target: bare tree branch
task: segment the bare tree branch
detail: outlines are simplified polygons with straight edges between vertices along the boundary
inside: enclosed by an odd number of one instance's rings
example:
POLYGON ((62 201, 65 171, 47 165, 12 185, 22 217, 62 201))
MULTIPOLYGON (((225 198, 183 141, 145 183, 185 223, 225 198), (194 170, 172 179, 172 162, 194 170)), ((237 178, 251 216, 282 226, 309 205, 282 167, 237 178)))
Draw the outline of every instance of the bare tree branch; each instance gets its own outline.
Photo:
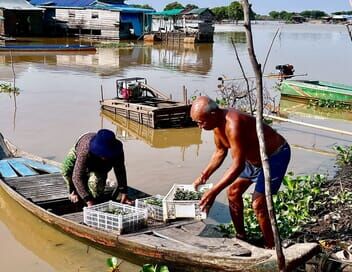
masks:
POLYGON ((253 115, 253 106, 252 106, 250 90, 249 83, 248 79, 246 75, 243 67, 239 57, 238 52, 236 47, 235 42, 233 38, 231 38, 231 41, 235 52, 236 58, 238 62, 244 79, 246 83, 248 99, 249 102, 251 115, 253 115))
POLYGON ((251 23, 249 15, 249 5, 248 0, 241 0, 242 5, 244 13, 244 25, 246 33, 248 50, 252 66, 254 70, 256 77, 257 103, 257 109, 256 122, 257 134, 259 142, 261 159, 264 173, 265 181, 265 189, 266 201, 270 219, 274 236, 274 239, 278 262, 279 271, 286 272, 285 262, 285 258, 283 254, 279 233, 277 228, 277 224, 276 220, 271 191, 271 180, 269 163, 268 156, 267 156, 263 130, 263 84, 261 66, 258 62, 255 55, 252 34, 251 27, 251 23))
POLYGON ((269 56, 274 42, 280 30, 280 28, 278 28, 272 40, 267 54, 265 59, 262 71, 263 75, 265 73, 265 69, 267 61, 269 56))

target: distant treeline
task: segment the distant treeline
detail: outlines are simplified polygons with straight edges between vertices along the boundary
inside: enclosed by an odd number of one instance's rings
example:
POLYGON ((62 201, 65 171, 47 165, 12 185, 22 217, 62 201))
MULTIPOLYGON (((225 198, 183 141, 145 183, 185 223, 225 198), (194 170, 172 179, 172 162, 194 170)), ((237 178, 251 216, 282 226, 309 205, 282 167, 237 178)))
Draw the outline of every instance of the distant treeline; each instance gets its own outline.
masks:
MULTIPOLYGON (((260 15, 251 10, 251 18, 261 20, 283 20, 288 21, 292 20, 292 17, 298 15, 303 17, 307 19, 321 19, 321 18, 329 15, 323 11, 317 10, 308 10, 300 12, 275 11, 271 11, 268 15, 260 15)), ((242 7, 239 1, 233 1, 229 6, 223 6, 215 7, 211 9, 214 14, 217 21, 228 20, 238 21, 239 20, 243 20, 243 12, 242 7)), ((175 1, 168 4, 164 7, 164 10, 179 9, 189 9, 200 8, 196 5, 192 4, 188 4, 184 6, 180 2, 175 1)), ((352 11, 339 11, 331 14, 336 15, 346 14, 352 15, 352 11)), ((147 4, 143 5, 131 5, 137 7, 151 9, 155 9, 147 4)))

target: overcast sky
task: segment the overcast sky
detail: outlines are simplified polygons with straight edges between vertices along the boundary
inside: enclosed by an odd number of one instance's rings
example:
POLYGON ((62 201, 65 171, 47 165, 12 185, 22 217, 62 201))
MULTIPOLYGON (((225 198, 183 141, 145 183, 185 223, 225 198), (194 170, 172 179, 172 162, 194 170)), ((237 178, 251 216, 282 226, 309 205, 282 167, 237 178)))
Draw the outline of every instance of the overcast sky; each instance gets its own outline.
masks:
MULTIPOLYGON (((329 13, 337 11, 347 10, 351 10, 352 8, 349 3, 349 0, 250 0, 249 2, 251 3, 254 11, 259 14, 263 15, 268 14, 271 10, 279 11, 283 10, 290 11, 295 11, 299 12, 305 10, 321 10, 329 13)), ((149 4, 158 11, 160 11, 169 3, 176 1, 180 3, 184 5, 189 4, 194 4, 200 7, 206 7, 225 6, 229 5, 233 1, 223 0, 191 0, 187 1, 181 0, 177 1, 178 0, 126 0, 126 4, 149 4)))

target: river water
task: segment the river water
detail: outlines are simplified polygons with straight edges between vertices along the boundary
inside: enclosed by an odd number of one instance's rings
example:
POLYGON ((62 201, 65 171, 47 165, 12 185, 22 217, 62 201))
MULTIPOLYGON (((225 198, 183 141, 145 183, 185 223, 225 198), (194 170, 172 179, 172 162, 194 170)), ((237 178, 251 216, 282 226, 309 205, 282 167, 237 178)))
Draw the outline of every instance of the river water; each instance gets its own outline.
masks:
MULTIPOLYGON (((166 194, 174 183, 191 183, 206 165, 214 149, 212 132, 201 131, 197 128, 165 130, 153 130, 114 116, 100 112, 99 103, 102 88, 104 98, 114 97, 115 93, 115 82, 117 78, 139 76, 146 77, 149 84, 159 89, 176 100, 182 100, 182 87, 186 86, 189 96, 201 93, 213 97, 217 96, 218 77, 237 78, 242 76, 230 38, 235 40, 237 49, 247 75, 253 75, 241 26, 217 25, 214 44, 190 45, 144 45, 139 43, 127 48, 99 48, 96 53, 64 54, 52 54, 0 55, 0 81, 13 82, 13 73, 15 73, 16 85, 20 90, 20 95, 16 97, 16 110, 14 99, 7 94, 0 94, 0 130, 3 135, 22 149, 46 158, 62 161, 66 153, 77 138, 85 132, 106 128, 112 129, 124 143, 129 184, 152 194, 166 194)), ((106 271, 105 260, 109 255, 74 240, 49 227, 23 210, 0 189, 0 271, 106 271)), ((309 74, 304 78, 337 82, 352 85, 352 45, 345 27, 337 25, 315 25, 305 24, 297 25, 261 24, 253 24, 255 49, 259 62, 263 63, 276 30, 280 27, 280 33, 275 41, 266 65, 265 74, 275 72, 275 65, 289 63, 294 65, 297 74, 309 74)), ((294 148, 289 171, 304 175, 318 172, 333 176, 335 159, 332 149, 333 145, 351 145, 352 139, 343 135, 285 123, 275 123, 274 126, 294 148)), ((307 110, 305 106, 288 101, 281 101, 281 110, 284 115, 296 120, 347 131, 351 131, 351 114, 345 113, 307 110)), ((229 222, 226 197, 223 192, 218 198, 209 215, 209 222, 229 222)), ((216 182, 231 162, 228 158, 209 181, 216 182)), ((272 88, 275 82, 271 79, 265 79, 265 86, 279 102, 279 97, 272 88)), ((124 261, 120 271, 138 271, 139 267, 124 261)), ((80 41, 65 39, 46 39, 45 43, 76 43, 80 41)))

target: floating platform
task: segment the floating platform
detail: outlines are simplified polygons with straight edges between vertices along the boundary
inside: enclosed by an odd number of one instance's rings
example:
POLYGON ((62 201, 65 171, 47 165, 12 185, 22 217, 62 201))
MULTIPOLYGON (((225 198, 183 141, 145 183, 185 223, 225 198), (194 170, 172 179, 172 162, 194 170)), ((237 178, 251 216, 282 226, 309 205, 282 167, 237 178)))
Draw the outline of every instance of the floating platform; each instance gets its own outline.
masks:
POLYGON ((117 80, 116 84, 117 88, 117 97, 110 99, 101 99, 100 104, 102 109, 113 113, 155 129, 160 128, 185 127, 196 126, 196 123, 191 120, 190 113, 190 109, 191 105, 186 103, 173 101, 167 98, 167 96, 158 90, 148 85, 145 78, 127 78, 117 80))

